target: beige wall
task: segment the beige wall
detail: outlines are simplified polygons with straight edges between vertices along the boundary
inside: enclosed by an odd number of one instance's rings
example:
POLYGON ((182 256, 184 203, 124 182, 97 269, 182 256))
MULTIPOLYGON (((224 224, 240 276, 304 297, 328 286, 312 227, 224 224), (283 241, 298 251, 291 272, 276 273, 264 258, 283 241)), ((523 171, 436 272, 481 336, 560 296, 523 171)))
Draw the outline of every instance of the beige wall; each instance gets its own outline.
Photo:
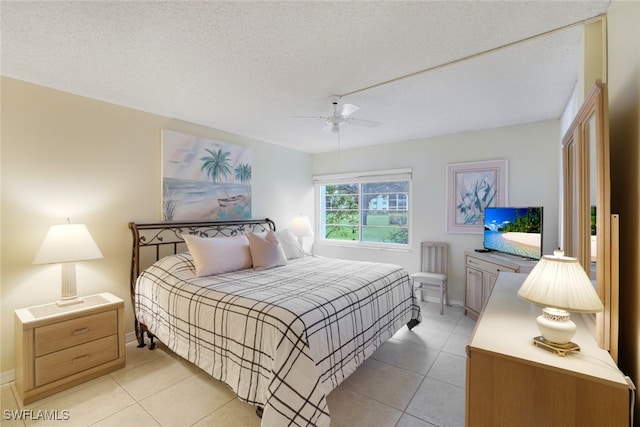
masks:
POLYGON ((446 233, 445 213, 446 199, 446 164, 499 159, 508 159, 508 204, 512 206, 544 206, 544 253, 552 253, 553 248, 558 247, 560 144, 560 120, 551 120, 516 126, 430 138, 407 142, 317 155, 313 155, 313 173, 318 175, 345 172, 402 168, 413 168, 411 211, 412 215, 411 251, 386 251, 358 248, 348 248, 316 244, 313 251, 321 255, 345 258, 397 263, 412 272, 419 271, 419 244, 421 240, 442 240, 450 243, 450 297, 459 301, 464 299, 465 270, 464 265, 464 251, 482 247, 482 235, 446 233))
MULTIPOLYGON (((609 9, 607 21, 608 35, 608 75, 611 159, 612 212, 620 214, 620 351, 619 364, 621 369, 632 378, 636 385, 640 385, 640 186, 640 77, 640 1, 613 1, 609 9)), ((636 401, 635 426, 640 425, 640 415, 637 409, 640 401, 636 401)))
POLYGON ((2 77, 2 131, 1 183, 2 187, 1 232, 2 240, 0 360, 0 374, 10 371, 14 368, 13 309, 54 301, 60 295, 60 267, 52 265, 33 265, 32 261, 49 227, 70 218, 73 222, 86 224, 104 255, 104 259, 77 263, 78 291, 81 295, 107 291, 126 300, 126 332, 133 332, 133 318, 129 298, 129 271, 131 236, 127 226, 128 221, 160 220, 160 135, 163 128, 205 137, 252 148, 252 208, 254 218, 269 216, 282 228, 286 228, 294 215, 313 205, 311 186, 311 155, 195 125, 49 89, 2 77))

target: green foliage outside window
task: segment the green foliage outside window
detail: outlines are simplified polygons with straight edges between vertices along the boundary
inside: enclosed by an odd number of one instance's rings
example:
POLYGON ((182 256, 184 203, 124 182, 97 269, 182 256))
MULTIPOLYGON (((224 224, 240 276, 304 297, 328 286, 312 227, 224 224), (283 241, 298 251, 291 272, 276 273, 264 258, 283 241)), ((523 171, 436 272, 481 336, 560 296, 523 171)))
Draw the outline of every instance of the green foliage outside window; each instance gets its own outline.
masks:
POLYGON ((378 243, 408 244, 408 199, 409 181, 404 181, 393 182, 337 184, 323 186, 321 205, 324 212, 324 238, 332 240, 345 240, 378 243))

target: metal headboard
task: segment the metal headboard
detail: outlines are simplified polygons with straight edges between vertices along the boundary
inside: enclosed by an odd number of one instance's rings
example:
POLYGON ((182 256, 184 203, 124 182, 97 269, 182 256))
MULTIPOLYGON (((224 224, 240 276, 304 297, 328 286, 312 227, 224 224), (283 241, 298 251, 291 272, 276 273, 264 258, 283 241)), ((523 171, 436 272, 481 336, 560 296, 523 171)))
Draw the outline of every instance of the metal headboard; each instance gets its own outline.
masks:
MULTIPOLYGON (((136 281, 141 272, 162 257, 186 251, 186 245, 182 237, 183 234, 196 235, 202 237, 231 237, 243 234, 248 231, 257 232, 276 231, 276 225, 271 219, 263 219, 218 221, 186 221, 182 222, 176 221, 166 222, 140 223, 130 222, 129 226, 133 235, 130 282, 130 292, 133 305, 135 303, 134 298, 136 281)), ((138 323, 136 318, 136 334, 140 342, 142 331, 139 330, 138 323)))

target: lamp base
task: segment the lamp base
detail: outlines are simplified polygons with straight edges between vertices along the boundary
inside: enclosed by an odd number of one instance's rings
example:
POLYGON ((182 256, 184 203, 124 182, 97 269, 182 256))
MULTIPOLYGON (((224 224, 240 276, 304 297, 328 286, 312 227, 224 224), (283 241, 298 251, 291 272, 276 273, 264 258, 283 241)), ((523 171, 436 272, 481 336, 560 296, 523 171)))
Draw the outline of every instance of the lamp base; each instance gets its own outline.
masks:
POLYGON ((82 303, 83 299, 77 296, 76 283, 76 277, 75 262, 66 262, 62 263, 61 292, 61 299, 55 302, 59 306, 65 306, 82 303))
POLYGON ((66 298, 68 299, 63 298, 59 300, 55 301, 58 306, 65 306, 77 304, 84 302, 83 298, 78 297, 74 297, 72 298, 66 298))
POLYGON ((576 343, 570 342, 563 344, 554 343, 545 339, 545 338, 541 336, 533 337, 533 345, 544 349, 554 353, 555 354, 563 357, 570 353, 575 352, 580 352, 580 347, 576 343))

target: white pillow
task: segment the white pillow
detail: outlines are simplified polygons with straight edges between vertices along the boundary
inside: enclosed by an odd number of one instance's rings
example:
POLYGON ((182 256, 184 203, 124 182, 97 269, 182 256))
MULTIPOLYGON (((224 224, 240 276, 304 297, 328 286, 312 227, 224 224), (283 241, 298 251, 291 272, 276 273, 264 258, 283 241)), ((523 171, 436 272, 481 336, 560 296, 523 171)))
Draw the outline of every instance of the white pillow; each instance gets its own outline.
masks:
POLYGON ((185 241, 192 256, 196 271, 196 276, 201 277, 249 268, 252 266, 252 261, 247 237, 243 235, 237 237, 223 238, 209 238, 183 234, 182 236, 185 241))
POLYGON ((262 270, 284 265, 287 265, 287 259, 284 251, 275 234, 271 230, 263 237, 250 232, 246 233, 249 243, 250 251, 254 270, 262 270))
POLYGON ((282 246, 286 255, 286 259, 292 259, 304 257, 306 254, 302 246, 295 235, 289 229, 285 229, 280 231, 276 231, 276 235, 282 246))

